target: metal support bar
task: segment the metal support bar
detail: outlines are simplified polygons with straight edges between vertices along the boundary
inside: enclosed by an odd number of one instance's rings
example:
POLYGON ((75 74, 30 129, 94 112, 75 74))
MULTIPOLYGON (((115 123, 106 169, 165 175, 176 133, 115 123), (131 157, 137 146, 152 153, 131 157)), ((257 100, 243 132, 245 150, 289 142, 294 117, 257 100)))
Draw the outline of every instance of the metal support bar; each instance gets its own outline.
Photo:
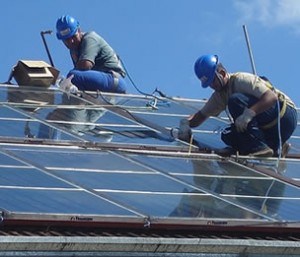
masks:
POLYGON ((258 74, 256 72, 255 63, 254 65, 254 60, 251 48, 250 41, 249 39, 247 30, 246 25, 243 25, 243 28, 246 40, 248 51, 250 57, 251 67, 252 65, 252 70, 253 74, 257 75, 255 74, 258 74))
POLYGON ((52 31, 50 30, 46 31, 42 31, 40 32, 43 42, 44 45, 49 59, 50 63, 52 67, 55 67, 50 53, 45 37, 45 34, 52 34, 52 31))

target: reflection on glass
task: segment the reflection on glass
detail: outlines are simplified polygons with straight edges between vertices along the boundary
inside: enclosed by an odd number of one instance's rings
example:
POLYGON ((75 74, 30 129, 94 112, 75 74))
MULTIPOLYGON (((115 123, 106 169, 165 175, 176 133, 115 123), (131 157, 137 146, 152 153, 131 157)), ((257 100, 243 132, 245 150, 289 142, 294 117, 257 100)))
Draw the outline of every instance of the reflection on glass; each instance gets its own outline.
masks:
MULTIPOLYGON (((186 191, 187 195, 183 197, 179 205, 171 215, 179 216, 183 216, 215 218, 257 218, 260 214, 273 217, 277 217, 281 201, 277 198, 284 196, 285 187, 284 183, 268 178, 229 176, 231 172, 227 170, 229 166, 226 162, 222 162, 198 160, 193 160, 194 174, 194 184, 210 192, 217 197, 211 197, 208 195, 197 194, 196 190, 190 191, 186 191), (228 199, 229 203, 220 199, 228 199), (243 210, 248 209, 248 211, 243 210)), ((278 166, 281 172, 284 170, 285 164, 278 166)))
MULTIPOLYGON (((55 109, 47 115, 46 120, 62 129, 72 133, 80 136, 86 133, 93 131, 96 133, 101 133, 101 131, 98 131, 95 122, 105 114, 105 109, 101 108, 88 108, 89 106, 79 98, 71 97, 64 93, 62 97, 62 102, 60 107, 55 109), (66 105, 66 107, 62 106, 66 105)), ((55 128, 49 126, 45 124, 41 124, 39 130, 38 137, 41 138, 60 139, 61 135, 61 132, 55 128)), ((108 137, 107 140, 110 141, 112 137, 108 137)))

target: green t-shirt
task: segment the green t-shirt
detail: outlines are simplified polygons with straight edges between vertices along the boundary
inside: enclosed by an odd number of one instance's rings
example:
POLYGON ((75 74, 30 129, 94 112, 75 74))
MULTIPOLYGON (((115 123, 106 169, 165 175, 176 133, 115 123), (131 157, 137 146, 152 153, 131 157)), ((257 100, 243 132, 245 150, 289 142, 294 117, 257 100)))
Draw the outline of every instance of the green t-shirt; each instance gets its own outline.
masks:
MULTIPOLYGON (((83 37, 76 56, 78 56, 78 60, 87 60, 91 61, 95 66, 91 69, 99 71, 106 72, 114 71, 120 74, 124 77, 126 74, 115 52, 109 44, 100 36, 95 32, 90 32, 84 33, 83 37)), ((71 56, 73 56, 71 51, 71 56)))

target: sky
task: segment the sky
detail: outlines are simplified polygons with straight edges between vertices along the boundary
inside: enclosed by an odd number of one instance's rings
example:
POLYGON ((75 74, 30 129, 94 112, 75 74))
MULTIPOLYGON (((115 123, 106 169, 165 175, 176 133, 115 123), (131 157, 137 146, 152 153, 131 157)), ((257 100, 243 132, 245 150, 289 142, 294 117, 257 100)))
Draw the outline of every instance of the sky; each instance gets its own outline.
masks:
POLYGON ((62 15, 68 14, 74 17, 79 21, 82 32, 95 31, 107 41, 121 58, 128 73, 138 90, 132 84, 127 77, 127 92, 134 94, 146 93, 151 94, 156 88, 169 96, 178 96, 186 98, 201 99, 208 98, 213 91, 209 88, 203 89, 195 76, 193 67, 197 58, 204 54, 217 54, 223 64, 229 72, 236 72, 240 71, 253 72, 252 63, 258 75, 267 76, 276 87, 284 92, 293 99, 297 106, 300 106, 299 56, 300 26, 300 0, 149 0, 53 0, 49 1, 35 0, 3 0, 0 5, 2 10, 1 17, 2 40, 0 54, 1 63, 0 76, 1 83, 7 81, 12 67, 20 60, 42 60, 50 63, 40 33, 41 31, 52 30, 52 34, 44 35, 55 66, 63 77, 73 67, 67 48, 56 38, 55 31, 56 20, 62 15), (251 46, 247 47, 245 28, 251 46), (251 63, 249 50, 251 50, 253 58, 251 63))

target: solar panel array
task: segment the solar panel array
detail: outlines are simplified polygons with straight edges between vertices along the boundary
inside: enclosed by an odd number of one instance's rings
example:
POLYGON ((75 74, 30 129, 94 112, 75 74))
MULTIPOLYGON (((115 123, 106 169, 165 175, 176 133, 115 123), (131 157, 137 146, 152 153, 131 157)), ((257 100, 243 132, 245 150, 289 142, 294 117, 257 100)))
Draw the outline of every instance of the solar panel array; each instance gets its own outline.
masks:
POLYGON ((170 137, 170 129, 178 126, 180 119, 188 116, 202 107, 204 100, 173 98, 154 96, 99 94, 88 92, 81 95, 69 95, 58 90, 2 85, 0 89, 0 128, 0 205, 4 219, 47 220, 101 220, 110 219, 124 222, 149 220, 159 223, 170 222, 204 224, 219 222, 223 225, 238 222, 244 224, 288 224, 298 226, 300 218, 300 180, 299 170, 300 132, 298 127, 290 140, 292 147, 290 154, 293 158, 278 159, 274 158, 246 158, 241 156, 226 158, 204 151, 207 147, 220 148, 225 146, 220 139, 220 131, 229 124, 225 113, 217 118, 211 118, 203 125, 193 130, 193 137, 204 149, 170 137))

